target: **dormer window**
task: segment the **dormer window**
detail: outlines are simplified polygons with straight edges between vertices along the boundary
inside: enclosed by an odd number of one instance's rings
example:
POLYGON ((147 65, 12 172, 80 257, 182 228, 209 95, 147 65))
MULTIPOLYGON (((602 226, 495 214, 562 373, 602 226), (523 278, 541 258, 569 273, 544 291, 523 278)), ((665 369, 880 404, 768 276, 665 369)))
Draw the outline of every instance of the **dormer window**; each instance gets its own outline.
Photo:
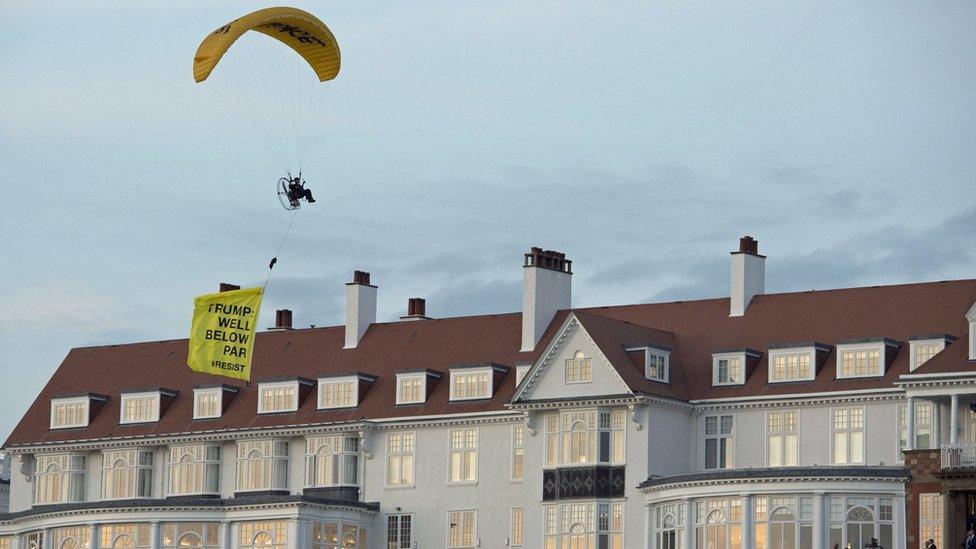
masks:
POLYGON ((79 396, 56 398, 51 399, 50 429, 59 429, 87 427, 93 411, 93 403, 101 406, 108 398, 100 395, 83 395, 79 396))
POLYGON ((649 380, 665 383, 669 383, 669 361, 670 351, 666 348, 647 345, 636 347, 629 347, 624 349, 639 367, 642 357, 643 361, 644 377, 649 380))
POLYGON ((194 389, 194 419, 212 419, 221 417, 224 411, 238 391, 237 387, 226 385, 218 385, 214 386, 198 387, 194 389))
POLYGON ((423 403, 425 400, 425 379, 424 375, 420 373, 408 375, 397 375, 397 395, 396 404, 404 404, 423 403))
POLYGON ((358 380, 354 377, 344 377, 340 378, 319 379, 319 395, 318 408, 321 409, 354 407, 358 404, 358 380))
POLYGON ((922 365, 945 348, 948 344, 956 339, 948 334, 935 334, 926 336, 915 336, 909 338, 910 350, 910 371, 913 371, 922 365))
POLYGON ((900 345, 897 341, 886 339, 870 339, 866 340, 850 340, 837 343, 837 370, 836 375, 837 379, 846 378, 877 377, 883 376, 887 366, 900 345))
POLYGON ((712 368, 713 386, 734 385, 740 385, 744 384, 751 368, 762 354, 757 351, 746 349, 741 350, 714 352, 712 368))
POLYGON ((582 350, 577 350, 572 358, 565 361, 565 383, 589 383, 592 379, 591 359, 586 357, 582 350))
POLYGON ((259 383, 258 414, 267 413, 292 412, 297 411, 301 402, 313 383, 312 381, 302 378, 279 381, 271 381, 259 383))
POLYGON ((803 344, 787 344, 770 347, 768 353, 768 379, 770 383, 804 381, 811 381, 815 379, 819 364, 829 351, 831 347, 818 343, 805 343, 803 344))
POLYGON ((150 391, 130 392, 121 394, 120 419, 120 424, 133 424, 153 422, 158 421, 161 415, 161 408, 164 398, 167 403, 175 397, 177 392, 165 389, 155 389, 150 391))
POLYGON ((450 397, 451 401, 465 400, 488 399, 493 396, 494 387, 504 376, 508 371, 507 367, 495 364, 480 366, 468 366, 458 367, 450 369, 451 383, 451 393, 450 397))

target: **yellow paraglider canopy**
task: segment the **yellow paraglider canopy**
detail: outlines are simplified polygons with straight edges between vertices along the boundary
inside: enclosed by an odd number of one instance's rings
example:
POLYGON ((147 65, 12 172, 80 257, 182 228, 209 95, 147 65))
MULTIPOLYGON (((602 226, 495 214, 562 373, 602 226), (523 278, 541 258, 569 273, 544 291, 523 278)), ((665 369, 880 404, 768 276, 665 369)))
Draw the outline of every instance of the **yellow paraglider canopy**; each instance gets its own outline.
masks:
POLYGON ((290 47, 308 62, 321 82, 336 78, 340 68, 340 54, 338 44, 329 28, 321 20, 306 12, 295 8, 285 7, 274 7, 259 10, 234 20, 211 33, 202 41, 194 57, 193 72, 195 81, 199 83, 207 79, 222 57, 235 41, 248 31, 255 30, 276 39, 290 47))

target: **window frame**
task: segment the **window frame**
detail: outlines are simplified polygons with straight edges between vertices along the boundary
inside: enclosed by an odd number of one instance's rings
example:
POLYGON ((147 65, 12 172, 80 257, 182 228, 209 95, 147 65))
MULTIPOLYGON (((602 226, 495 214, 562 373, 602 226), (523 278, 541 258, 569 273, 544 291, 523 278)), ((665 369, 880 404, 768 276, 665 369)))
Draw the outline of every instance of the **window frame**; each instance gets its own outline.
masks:
POLYGON ((524 507, 512 507, 510 513, 510 529, 509 546, 513 548, 524 546, 524 507))
POLYGON ((301 396, 299 382, 298 380, 286 380, 288 381, 262 382, 258 382, 257 409, 257 414, 287 413, 294 412, 298 410, 301 396), (294 388, 294 406, 286 409, 265 410, 264 406, 264 394, 265 390, 272 390, 278 388, 294 388))
POLYGON ((223 407, 223 388, 219 387, 209 387, 207 388, 195 388, 193 402, 193 419, 216 419, 222 417, 223 407), (217 411, 216 415, 201 415, 200 410, 199 401, 200 397, 208 396, 217 395, 217 411))
POLYGON ((866 454, 867 450, 867 433, 866 429, 867 423, 866 407, 863 405, 845 405, 831 407, 829 416, 830 424, 830 465, 835 466, 863 465, 867 462, 867 458, 866 454), (835 459, 836 455, 836 435, 839 433, 846 433, 847 437, 846 447, 847 461, 839 464, 835 459), (851 445, 850 434, 856 432, 861 432, 861 461, 853 461, 851 458, 852 443, 851 445), (836 411, 841 410, 848 410, 847 421, 848 426, 840 430, 836 429, 836 411), (850 427, 850 410, 861 410, 861 427, 857 429, 850 427))
POLYGON ((395 405, 414 404, 422 404, 426 402, 427 380, 427 374, 423 372, 412 372, 410 373, 396 373, 396 396, 395 405), (419 390, 419 400, 403 400, 401 382, 415 380, 420 379, 419 390))
MULTIPOLYGON (((290 455, 290 441, 282 438, 263 438, 257 439, 238 440, 236 444, 237 454, 235 460, 236 467, 235 474, 235 493, 289 491, 291 462, 290 455), (261 467, 270 467, 268 486, 242 488, 241 478, 242 478, 241 464, 251 460, 250 454, 242 456, 241 446, 255 443, 271 443, 271 455, 261 450, 262 455, 257 459, 265 463, 261 467), (282 467, 284 479, 280 485, 276 483, 282 467), (276 453, 279 444, 283 445, 284 453, 276 453)), ((247 453, 252 452, 255 448, 247 453)))
POLYGON ((123 393, 120 395, 119 420, 120 425, 152 423, 159 421, 161 414, 161 407, 162 395, 161 391, 144 391, 140 392, 123 393), (148 419, 134 420, 126 421, 125 419, 127 402, 142 398, 152 398, 155 402, 153 412, 148 419))
POLYGON ((449 429, 448 438, 448 452, 447 483, 452 486, 461 485, 475 485, 479 483, 480 449, 480 428, 475 426, 468 426, 449 429), (469 470, 473 478, 462 478, 468 463, 468 454, 473 454, 474 458, 473 470, 469 470), (455 480, 454 459, 455 453, 460 455, 458 464, 460 468, 458 475, 459 479, 455 480), (453 447, 455 432, 460 432, 462 447, 458 448, 453 447), (474 441, 473 446, 469 445, 469 431, 474 433, 474 441))
POLYGON ((800 419, 799 410, 795 409, 785 409, 781 410, 768 410, 765 415, 766 425, 766 466, 771 468, 794 467, 799 466, 800 457, 799 453, 800 431, 800 419), (771 461, 771 449, 773 445, 772 438, 775 436, 779 437, 780 454, 780 463, 774 466, 771 461), (793 452, 796 463, 787 463, 787 438, 793 436, 793 452), (781 414, 780 422, 781 428, 776 431, 772 431, 771 420, 771 414, 781 414), (793 430, 788 430, 785 428, 787 423, 787 414, 793 414, 793 430))
POLYGON ((767 383, 789 383, 815 380, 817 372, 817 354, 818 348, 815 344, 809 346, 776 348, 767 350, 767 383), (791 355, 807 355, 810 361, 809 373, 806 377, 798 376, 796 378, 776 379, 774 374, 776 358, 791 355))
POLYGON ((388 547, 390 542, 390 519, 395 517, 397 520, 396 532, 398 540, 394 542, 398 545, 397 549, 409 549, 414 547, 415 540, 414 535, 414 513, 392 513, 386 515, 385 545, 388 547), (409 538, 404 546, 402 537, 403 531, 403 518, 409 518, 409 529, 408 527, 409 538))
POLYGON ((168 448, 166 464, 166 474, 165 491, 168 496, 220 495, 223 465, 222 461, 223 453, 223 445, 211 443, 174 444, 168 448), (194 471, 194 475, 200 479, 199 484, 200 490, 182 491, 174 490, 175 468, 189 465, 195 469, 199 467, 200 471, 194 471), (196 448, 202 449, 202 459, 198 460, 194 456, 193 461, 188 463, 180 460, 184 455, 196 453, 196 448), (207 489, 211 475, 217 476, 212 482, 216 489, 211 491, 207 489), (211 448, 216 449, 216 458, 211 459, 208 455, 211 448))
MULTIPOLYGON (((874 342, 838 344, 835 351, 835 375, 836 379, 849 379, 878 378, 884 376, 887 368, 886 359, 887 346, 884 340, 874 342), (849 375, 844 373, 844 361, 846 353, 856 353, 860 351, 878 352, 878 373, 858 374, 854 373, 849 375)), ((856 362, 854 367, 856 370, 856 362)))
POLYGON ((446 549, 473 549, 480 546, 480 540, 478 530, 478 526, 479 522, 477 509, 462 509, 460 510, 449 510, 446 514, 446 541, 445 545, 446 549), (466 515, 470 514, 473 522, 472 533, 472 544, 451 545, 451 516, 454 514, 466 515))
POLYGON ((517 423, 512 426, 511 442, 512 448, 511 456, 510 479, 513 482, 523 482, 525 470, 525 424, 517 423), (516 463, 519 464, 518 470, 519 474, 516 477, 516 463))
POLYGON ((592 369, 592 357, 587 357, 582 349, 578 349, 573 352, 573 357, 565 360, 563 365, 564 381, 565 384, 585 384, 592 383, 593 374, 592 369), (570 375, 571 371, 575 373, 572 380, 570 375), (587 374, 584 380, 584 366, 587 374))
POLYGON ((384 482, 385 488, 390 489, 413 489, 416 485, 416 465, 417 443, 417 431, 392 431, 387 433, 385 444, 385 450, 386 456, 384 482), (398 468, 398 479, 403 480, 404 476, 403 456, 410 456, 410 478, 411 482, 399 482, 395 484, 390 484, 390 461, 393 456, 399 457, 398 468), (399 443, 400 450, 395 452, 391 452, 390 440, 392 436, 400 436, 401 440, 399 443), (402 438, 405 434, 411 437, 411 449, 408 451, 403 450, 403 445, 402 438))
MULTIPOLYGON (((32 481, 32 506, 83 502, 87 500, 88 463, 86 454, 78 452, 59 452, 39 455, 35 459, 35 468, 32 481), (59 501, 38 501, 39 488, 43 482, 40 477, 55 474, 61 475, 59 491, 62 495, 59 501), (66 467, 58 466, 60 470, 56 473, 46 471, 55 463, 45 466, 45 471, 41 471, 39 461, 44 460, 51 460, 65 458, 66 467)), ((46 487, 50 481, 44 483, 46 487)))
POLYGON ((304 488, 361 487, 360 480, 362 476, 362 461, 360 457, 362 453, 362 441, 358 435, 346 433, 310 436, 305 438, 305 469, 304 488), (341 447, 338 451, 334 449, 326 455, 334 456, 333 475, 338 475, 339 479, 338 483, 317 483, 318 475, 319 459, 324 439, 339 439, 341 447), (350 480, 347 476, 347 462, 350 457, 355 461, 355 478, 350 480), (355 440, 356 450, 346 450, 347 439, 355 440))
MULTIPOLYGON (((456 401, 484 400, 490 399, 494 396, 493 385, 494 369, 490 366, 482 368, 472 368, 450 369, 450 401, 456 401), (476 376, 480 376, 485 375, 485 387, 487 391, 486 395, 478 394, 472 395, 458 396, 456 384, 460 377, 476 376)), ((479 385, 481 380, 476 380, 474 384, 479 385)))
POLYGON ((735 430, 735 413, 715 413, 702 415, 702 464, 703 470, 710 471, 735 468, 735 430), (718 464, 716 467, 708 467, 707 450, 707 441, 712 439, 717 440, 716 447, 716 462, 717 464, 721 456, 720 448, 722 439, 728 439, 732 444, 726 443, 725 453, 727 464, 723 466, 718 464), (716 418, 717 424, 717 432, 711 435, 707 434, 707 424, 708 418, 716 418), (731 428, 728 434, 722 433, 722 417, 731 417, 731 428))
POLYGON ((746 353, 744 352, 724 352, 712 354, 712 382, 713 386, 737 386, 744 385, 746 380, 746 353), (729 381, 721 381, 719 376, 720 366, 720 362, 724 360, 728 361, 733 359, 739 360, 739 365, 738 372, 740 377, 740 381, 733 381, 731 375, 729 375, 729 381))
POLYGON ((324 410, 354 408, 359 405, 359 394, 360 376, 338 376, 336 377, 321 377, 317 379, 316 394, 317 392, 317 410, 324 410), (352 390, 351 403, 342 405, 337 405, 327 406, 324 401, 324 393, 327 386, 338 386, 347 384, 352 384, 352 390))
POLYGON ((134 448, 117 448, 105 449, 100 452, 102 461, 100 471, 100 501, 106 501, 136 499, 147 499, 152 497, 153 488, 155 455, 151 449, 138 447, 134 448), (119 472, 125 475, 126 490, 130 489, 129 482, 134 481, 134 493, 127 493, 123 495, 113 494, 113 497, 106 497, 106 488, 110 480, 107 476, 107 472, 114 477, 119 472), (121 454, 130 454, 125 458, 126 466, 120 471, 115 468, 115 462, 121 459, 121 454), (148 477, 147 486, 143 486, 141 477, 145 473, 148 477), (142 456, 148 456, 148 464, 143 463, 142 456), (142 488, 148 488, 148 493, 139 493, 142 488), (129 475, 135 475, 133 480, 129 475), (133 464, 133 454, 135 459, 133 464))
POLYGON ((917 339, 909 339, 910 359, 910 372, 914 371, 925 363, 933 358, 943 351, 947 347, 946 337, 939 338, 917 339), (938 349, 933 353, 921 364, 918 363, 917 353, 919 348, 924 347, 934 346, 938 349))
POLYGON ((50 410, 50 429, 55 430, 87 427, 90 423, 91 411, 91 397, 86 396, 74 397, 52 398, 50 410), (80 403, 84 404, 83 422, 60 425, 56 425, 57 410, 57 406, 61 405, 66 406, 72 406, 80 403))

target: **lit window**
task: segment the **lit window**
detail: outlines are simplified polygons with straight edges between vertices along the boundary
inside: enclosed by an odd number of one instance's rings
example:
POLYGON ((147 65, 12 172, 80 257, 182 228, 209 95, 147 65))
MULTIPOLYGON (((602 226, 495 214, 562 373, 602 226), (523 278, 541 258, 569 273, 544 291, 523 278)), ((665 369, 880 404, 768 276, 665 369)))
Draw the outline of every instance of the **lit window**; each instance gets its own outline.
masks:
POLYGON ((217 549, 222 546, 219 540, 219 524, 214 522, 171 522, 162 524, 162 549, 186 549, 190 548, 217 549))
POLYGON ((451 388, 451 400, 480 399, 492 397, 491 386, 491 370, 478 371, 451 372, 452 383, 451 388))
POLYGON ((220 446, 208 444, 192 444, 171 447, 169 453, 168 472, 169 470, 168 495, 173 496, 196 495, 208 495, 219 494, 219 487, 221 452, 220 446))
POLYGON ((287 523, 283 520, 276 520, 274 521, 265 521, 241 522, 239 529, 240 533, 238 546, 242 549, 285 549, 287 545, 287 523))
POLYGON ((34 503, 38 505, 81 502, 85 500, 85 484, 86 456, 78 454, 51 454, 37 456, 36 463, 34 503))
POLYGON ((150 535, 150 523, 133 523, 111 524, 107 523, 99 526, 101 542, 98 546, 102 548, 121 549, 147 549, 151 546, 150 535))
POLYGON ((52 399, 51 404, 51 415, 50 428, 55 429, 85 427, 88 425, 90 400, 88 396, 82 397, 66 399, 52 399))
POLYGON ((937 493, 919 494, 919 537, 923 542, 929 539, 933 539, 935 543, 936 547, 944 547, 943 538, 943 504, 942 495, 937 493))
POLYGON ((705 469, 721 469, 733 467, 734 444, 733 419, 732 415, 705 416, 705 469))
POLYGON ((159 421, 159 412, 160 396, 158 392, 151 393, 143 393, 123 394, 121 397, 121 415, 120 422, 124 424, 152 422, 159 421))
POLYGON ((425 400, 425 378, 423 374, 403 375, 397 374, 397 397, 396 404, 402 404, 423 403, 425 400))
POLYGON ((524 475, 524 426, 520 425, 514 425, 512 432, 512 470, 511 474, 512 480, 522 480, 524 475))
POLYGON ((238 441, 237 446, 237 479, 236 492, 254 491, 288 490, 288 442, 281 440, 260 440, 256 441, 238 441))
POLYGON ((415 433, 410 432, 390 433, 387 437, 387 485, 398 487, 412 487, 414 483, 414 467, 415 433))
POLYGON ((727 385, 740 385, 744 384, 746 375, 745 368, 747 357, 758 358, 759 354, 755 351, 747 350, 749 351, 742 351, 715 353, 712 356, 712 382, 714 386, 727 385))
POLYGON ((465 549, 477 547, 477 511, 453 511, 449 512, 448 521, 448 549, 465 549))
POLYGON ((523 538, 523 509, 519 507, 511 509, 511 531, 510 540, 511 540, 510 547, 521 547, 523 538))
POLYGON ((853 350, 842 352, 842 377, 876 376, 881 374, 880 360, 881 354, 878 350, 853 350))
POLYGON ((0 549, 10 549, 11 547, 11 542, 12 536, 0 536, 0 549))
POLYGON ((650 380, 658 381, 667 383, 669 379, 668 365, 669 357, 667 353, 659 352, 654 350, 648 349, 646 354, 645 373, 645 377, 650 380))
POLYGON ((351 549, 362 548, 366 546, 365 529, 352 524, 328 521, 312 521, 312 536, 310 549, 351 549))
POLYGON ((359 438, 355 436, 322 436, 318 437, 308 437, 306 445, 306 487, 353 486, 358 486, 359 456, 359 438))
POLYGON ((911 357, 910 370, 913 371, 924 364, 934 356, 943 350, 946 345, 947 339, 952 340, 951 336, 944 336, 939 339, 919 340, 910 340, 910 351, 911 357))
POLYGON ((797 411, 776 411, 767 413, 768 435, 768 467, 793 466, 798 466, 797 421, 797 411))
POLYGON ((592 378, 591 361, 586 357, 582 351, 576 351, 573 358, 565 361, 565 379, 566 383, 579 383, 590 382, 592 378))
POLYGON ((684 526, 683 519, 683 506, 672 503, 656 506, 656 529, 655 537, 657 541, 657 547, 661 549, 676 549, 679 547, 678 543, 684 526))
POLYGON ((318 408, 322 409, 354 407, 358 405, 358 378, 354 379, 328 380, 319 379, 319 397, 318 408))
POLYGON ((544 507, 544 548, 553 549, 558 547, 623 549, 623 504, 619 502, 578 502, 544 507))
MULTIPOLYGON (((54 528, 50 530, 51 549, 88 549, 90 541, 90 530, 88 526, 71 526, 69 527, 54 528)), ((9 549, 9 545, 5 547, 0 537, 0 549, 9 549)))
POLYGON ((477 464, 478 432, 476 428, 466 428, 464 429, 451 429, 450 434, 450 470, 449 483, 468 483, 477 481, 477 464))
POLYGON ((770 365, 770 374, 769 379, 773 382, 784 382, 806 380, 812 380, 814 375, 813 368, 813 357, 815 353, 812 351, 794 352, 770 351, 769 355, 770 365))
MULTIPOLYGON (((933 424, 934 426, 933 406, 931 402, 915 402, 915 449, 930 449, 932 442, 933 424)), ((903 404, 898 407, 899 417, 899 450, 907 449, 908 433, 908 422, 907 405, 903 404)))
POLYGON ((259 384, 259 400, 258 413, 268 413, 296 411, 298 407, 298 382, 289 381, 280 383, 265 383, 259 384))
POLYGON ((412 522, 412 515, 406 514, 398 514, 387 516, 387 549, 413 549, 412 522))
POLYGON ((153 454, 150 450, 129 449, 125 450, 102 451, 102 480, 101 491, 103 500, 141 498, 151 497, 152 486, 153 454))
POLYGON ((205 389, 194 389, 194 419, 200 419, 219 418, 222 414, 222 396, 223 390, 220 388, 209 388, 205 389))
POLYGON ((845 407, 833 409, 833 464, 837 465, 850 464, 864 464, 864 407, 845 407))

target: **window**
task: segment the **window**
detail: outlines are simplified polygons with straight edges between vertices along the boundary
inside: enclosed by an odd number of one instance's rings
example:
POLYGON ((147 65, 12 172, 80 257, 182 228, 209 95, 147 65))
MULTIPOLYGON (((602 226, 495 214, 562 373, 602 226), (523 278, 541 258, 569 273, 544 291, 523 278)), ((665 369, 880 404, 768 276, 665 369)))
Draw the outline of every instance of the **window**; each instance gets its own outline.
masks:
POLYGON ((660 505, 656 507, 655 537, 657 541, 657 547, 660 549, 678 549, 684 526, 684 506, 671 503, 670 504, 660 505))
POLYGON ((599 412, 599 463, 625 463, 625 436, 626 411, 621 409, 611 411, 603 410, 599 412))
POLYGON ((41 549, 43 546, 43 541, 44 535, 43 531, 29 532, 25 537, 26 545, 26 549, 41 549))
POLYGON ((194 389, 194 419, 202 419, 219 418, 222 414, 222 396, 223 390, 220 388, 209 388, 205 389, 194 389))
POLYGON ((742 516, 741 499, 735 498, 733 499, 712 499, 696 501, 695 525, 696 547, 704 548, 709 547, 722 547, 732 549, 741 549, 742 525, 742 516))
POLYGON ((85 478, 86 460, 85 456, 78 454, 51 454, 37 456, 35 477, 36 481, 34 503, 37 505, 82 502, 85 500, 85 478))
POLYGON ((10 536, 0 536, 0 549, 10 549, 11 547, 11 541, 12 537, 10 536))
POLYGON ((705 469, 714 469, 732 468, 734 463, 733 456, 733 415, 728 415, 705 416, 705 469))
POLYGON ((318 409, 325 409, 354 407, 358 405, 358 394, 359 378, 342 378, 340 379, 319 379, 318 409))
POLYGON ((289 381, 278 383, 265 383, 259 384, 259 394, 258 413, 270 413, 296 411, 298 407, 298 381, 289 381))
POLYGON ((833 464, 837 465, 850 464, 864 464, 864 407, 845 407, 833 409, 833 464))
POLYGON ((815 349, 801 351, 791 350, 787 351, 773 350, 769 351, 769 359, 770 367, 769 378, 770 382, 785 382, 809 380, 813 380, 815 375, 814 366, 815 349))
POLYGON ((354 549, 366 547, 365 530, 360 528, 355 524, 349 524, 337 522, 328 522, 312 521, 312 540, 311 549, 354 549))
POLYGON ((161 528, 162 534, 162 549, 185 549, 189 548, 216 549, 222 546, 219 541, 219 524, 210 522, 176 522, 172 523, 164 523, 161 528))
MULTIPOLYGON (((931 449, 933 440, 932 437, 934 421, 934 411, 932 402, 923 402, 915 401, 915 449, 931 449)), ((899 450, 907 449, 908 435, 908 420, 907 405, 903 404, 898 406, 899 420, 899 450)))
POLYGON ((465 428, 463 429, 451 429, 450 434, 450 470, 449 483, 469 483, 477 481, 477 460, 478 430, 474 428, 465 428))
POLYGON ((516 386, 520 385, 522 381, 525 377, 531 368, 531 364, 524 365, 516 365, 516 386))
POLYGON ((150 525, 147 523, 123 523, 121 524, 103 524, 99 527, 101 538, 100 549, 149 549, 150 545, 150 525))
POLYGON ((945 348, 946 339, 939 339, 937 340, 910 340, 910 344, 911 358, 910 371, 913 371, 922 365, 945 348))
POLYGON ((576 351, 574 357, 565 361, 565 383, 583 383, 590 382, 592 377, 591 360, 586 357, 582 351, 576 351))
POLYGON ((149 450, 129 449, 102 452, 102 478, 101 491, 103 500, 141 498, 148 498, 152 496, 153 453, 149 450))
POLYGON ((125 394, 121 395, 121 412, 120 423, 126 424, 152 422, 158 421, 160 413, 159 408, 160 400, 160 396, 158 392, 153 392, 149 393, 143 393, 125 394))
POLYGON ((306 442, 306 487, 359 486, 359 437, 348 436, 331 436, 309 437, 306 442))
POLYGON ((624 463, 626 459, 625 430, 627 412, 623 409, 614 410, 575 410, 545 416, 546 466, 590 464, 595 463, 624 463))
POLYGON ((743 359, 743 355, 713 355, 713 385, 738 385, 744 383, 743 359))
POLYGON ((390 515, 387 518, 387 544, 386 549, 412 549, 413 545, 412 528, 412 515, 406 514, 390 515))
POLYGON ((668 362, 669 358, 667 353, 649 349, 647 351, 645 365, 645 377, 650 380, 658 381, 666 383, 669 382, 668 362))
MULTIPOLYGON (((88 526, 73 526, 69 527, 55 528, 50 531, 51 545, 51 549, 88 549, 90 542, 90 532, 88 526)), ((9 549, 9 546, 5 547, 2 542, 2 538, 0 538, 0 549, 9 549)))
POLYGON ((406 376, 397 374, 397 397, 396 404, 402 404, 423 403, 425 400, 425 378, 424 374, 418 374, 406 376))
POLYGON ((89 397, 83 397, 67 399, 52 399, 51 404, 51 409, 50 428, 55 429, 87 427, 89 418, 89 397))
POLYGON ((769 467, 791 466, 798 466, 797 419, 797 411, 776 411, 767 413, 768 436, 768 449, 767 454, 769 467))
POLYGON ((219 484, 220 476, 221 450, 220 446, 206 444, 177 445, 170 448, 168 468, 169 473, 168 488, 168 496, 215 494, 220 494, 219 484))
POLYGON ((524 425, 514 425, 512 431, 512 464, 511 479, 518 481, 522 480, 524 476, 524 425))
POLYGON ((271 549, 285 549, 287 545, 287 538, 286 521, 282 520, 264 521, 241 522, 239 530, 240 532, 239 547, 242 549, 262 548, 271 549))
POLYGON ((492 373, 490 369, 482 371, 451 372, 452 383, 451 386, 451 400, 464 400, 489 398, 492 396, 491 383, 492 373))
POLYGON ((976 444, 976 410, 970 409, 967 414, 968 418, 968 442, 971 444, 976 444))
POLYGON ((237 446, 237 479, 236 492, 254 491, 288 490, 288 442, 280 440, 260 440, 256 441, 238 441, 237 446))
POLYGON ((841 357, 841 370, 838 377, 855 377, 878 376, 883 374, 881 364, 882 352, 878 349, 860 349, 856 350, 844 350, 839 353, 841 357))
POLYGON ((511 509, 511 524, 510 547, 521 547, 523 543, 523 509, 519 507, 511 509))
POLYGON ((397 487, 414 486, 414 467, 415 433, 410 432, 390 433, 387 437, 387 485, 397 487))
POLYGON ((477 511, 451 511, 448 515, 448 542, 447 546, 449 549, 470 548, 476 547, 478 543, 477 528, 477 511))
POLYGON ((828 507, 829 531, 829 544, 837 543, 843 547, 864 547, 873 538, 877 538, 883 547, 892 547, 894 526, 893 521, 893 499, 889 497, 830 496, 828 507))
POLYGON ((577 502, 544 507, 544 548, 549 549, 564 548, 597 549, 623 549, 623 510, 621 502, 577 502))
POLYGON ((756 549, 814 549, 813 544, 813 498, 809 496, 759 496, 753 497, 755 544, 756 549))
POLYGON ((926 540, 933 539, 937 547, 944 547, 943 538, 943 504, 942 495, 937 493, 919 494, 919 534, 920 548, 923 548, 926 540))

